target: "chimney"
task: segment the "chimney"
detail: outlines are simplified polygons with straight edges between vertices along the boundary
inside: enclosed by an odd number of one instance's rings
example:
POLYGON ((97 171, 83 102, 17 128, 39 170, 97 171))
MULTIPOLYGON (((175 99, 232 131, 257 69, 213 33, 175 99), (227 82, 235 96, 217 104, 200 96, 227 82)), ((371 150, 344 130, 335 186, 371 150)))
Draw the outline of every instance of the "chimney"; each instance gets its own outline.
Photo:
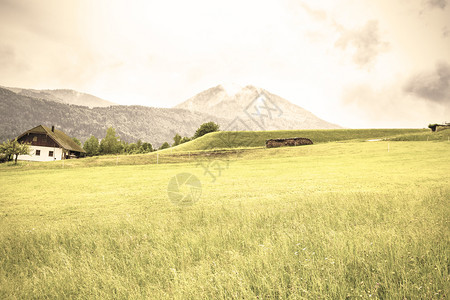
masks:
POLYGON ((55 129, 55 126, 53 124, 51 129, 53 133, 55 129))

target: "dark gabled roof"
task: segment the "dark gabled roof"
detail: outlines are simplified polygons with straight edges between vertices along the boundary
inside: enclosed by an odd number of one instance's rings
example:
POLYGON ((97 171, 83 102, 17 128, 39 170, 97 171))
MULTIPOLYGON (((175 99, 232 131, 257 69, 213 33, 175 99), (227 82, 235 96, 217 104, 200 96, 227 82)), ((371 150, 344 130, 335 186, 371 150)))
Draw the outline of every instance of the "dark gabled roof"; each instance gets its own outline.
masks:
POLYGON ((25 132, 17 138, 19 139, 26 134, 31 133, 37 133, 46 134, 52 138, 60 147, 65 149, 67 150, 85 153, 85 150, 80 146, 73 141, 73 139, 61 131, 56 129, 52 133, 51 129, 45 126, 41 125, 38 126, 33 128, 25 132))

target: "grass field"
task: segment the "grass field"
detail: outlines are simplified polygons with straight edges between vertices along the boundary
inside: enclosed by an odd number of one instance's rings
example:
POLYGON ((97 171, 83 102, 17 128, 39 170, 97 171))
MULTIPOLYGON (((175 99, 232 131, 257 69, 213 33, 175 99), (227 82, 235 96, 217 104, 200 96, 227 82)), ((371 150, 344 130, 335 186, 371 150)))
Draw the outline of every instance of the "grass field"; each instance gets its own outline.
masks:
POLYGON ((285 138, 302 137, 311 139, 315 144, 320 143, 343 141, 364 141, 370 139, 402 140, 406 141, 411 140, 446 140, 450 134, 448 131, 442 131, 438 133, 433 133, 428 129, 337 129, 333 130, 294 130, 272 131, 259 131, 255 132, 243 131, 221 131, 208 134, 189 143, 179 145, 170 151, 189 151, 234 148, 259 147, 265 147, 265 141, 269 139, 280 138, 285 138))
MULTIPOLYGON (((449 297, 450 142, 442 141, 422 141, 319 143, 310 146, 269 149, 260 148, 224 151, 214 155, 181 155, 164 151, 159 166, 155 164, 155 153, 148 155, 101 157, 62 163, 27 163, 0 166, 0 298, 164 298, 187 299, 201 298, 318 299, 367 298, 392 299, 440 299, 449 297), (183 172, 193 173, 202 181, 202 196, 195 205, 184 207, 173 205, 167 195, 167 184, 172 177, 183 172), (214 163, 224 168, 209 170, 216 175, 215 182, 202 166, 214 163)), ((353 139, 384 138, 385 134, 371 134, 353 139)), ((423 138, 421 131, 400 134, 423 138)))

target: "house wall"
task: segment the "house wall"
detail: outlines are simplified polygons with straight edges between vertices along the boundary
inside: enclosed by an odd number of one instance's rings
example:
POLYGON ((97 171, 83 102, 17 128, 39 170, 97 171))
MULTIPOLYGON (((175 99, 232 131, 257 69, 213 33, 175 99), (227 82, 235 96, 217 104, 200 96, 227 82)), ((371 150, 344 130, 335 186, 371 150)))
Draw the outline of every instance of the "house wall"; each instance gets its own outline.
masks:
POLYGON ((48 161, 61 160, 63 156, 63 149, 61 148, 55 147, 35 146, 31 145, 30 148, 30 154, 32 155, 19 155, 17 160, 36 161, 48 161), (53 157, 49 157, 49 151, 53 151, 53 157), (38 157, 36 154, 36 150, 40 150, 40 154, 38 157))

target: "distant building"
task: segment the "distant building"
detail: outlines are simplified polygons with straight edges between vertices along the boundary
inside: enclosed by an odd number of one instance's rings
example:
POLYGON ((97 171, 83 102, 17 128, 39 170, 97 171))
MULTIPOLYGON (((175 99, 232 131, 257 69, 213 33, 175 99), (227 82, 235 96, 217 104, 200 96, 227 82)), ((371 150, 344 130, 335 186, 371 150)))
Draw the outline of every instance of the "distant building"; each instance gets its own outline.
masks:
POLYGON ((30 144, 30 155, 19 155, 17 160, 38 161, 50 161, 82 157, 86 155, 84 149, 74 142, 73 139, 60 130, 56 130, 54 126, 50 128, 40 125, 25 132, 18 137, 17 140, 22 143, 26 143, 30 144))

